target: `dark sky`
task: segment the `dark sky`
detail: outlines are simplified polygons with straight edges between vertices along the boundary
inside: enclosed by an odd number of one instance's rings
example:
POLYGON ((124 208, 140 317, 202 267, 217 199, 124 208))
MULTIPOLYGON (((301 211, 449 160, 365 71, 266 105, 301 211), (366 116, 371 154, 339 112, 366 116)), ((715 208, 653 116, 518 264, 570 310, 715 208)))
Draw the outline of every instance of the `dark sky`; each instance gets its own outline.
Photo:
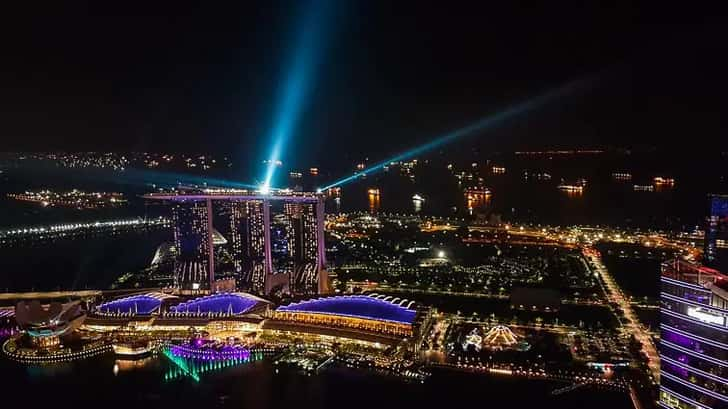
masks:
MULTIPOLYGON (((591 88, 465 141, 486 150, 576 146, 632 146, 701 147, 725 143, 726 33, 720 18, 692 18, 692 24, 653 23, 644 18, 649 12, 607 2, 587 2, 590 6, 555 6, 553 1, 540 6, 494 6, 489 3, 427 2, 330 1, 336 9, 326 26, 321 57, 312 79, 312 88, 283 159, 292 165, 368 156, 378 160, 565 82, 598 73, 591 88)), ((136 8, 128 3, 106 2, 50 8, 33 5, 4 9, 0 32, 3 56, 0 60, 0 150, 129 150, 226 152, 242 161, 258 162, 264 158, 280 89, 306 2, 251 1, 224 8, 218 4, 193 5, 178 1, 145 2, 136 8)))

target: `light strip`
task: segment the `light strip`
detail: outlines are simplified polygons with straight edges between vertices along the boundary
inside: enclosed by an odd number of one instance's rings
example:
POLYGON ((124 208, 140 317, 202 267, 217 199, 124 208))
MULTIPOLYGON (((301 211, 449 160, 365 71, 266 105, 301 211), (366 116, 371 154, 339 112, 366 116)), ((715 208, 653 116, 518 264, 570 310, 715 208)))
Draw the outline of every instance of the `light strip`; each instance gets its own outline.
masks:
POLYGON ((670 284, 671 284, 687 288, 693 289, 710 293, 710 290, 706 288, 696 284, 689 283, 682 281, 669 278, 662 276, 660 281, 664 281, 670 284))
POLYGON ((717 347, 728 351, 728 345, 720 342, 711 340, 703 337, 698 336, 676 328, 669 326, 665 324, 660 324, 661 328, 684 336, 690 339, 697 341, 703 342, 709 345, 717 347))
POLYGON ((349 296, 321 297, 314 299, 306 300, 292 303, 288 305, 279 307, 275 310, 278 312, 283 312, 295 314, 308 314, 330 316, 339 316, 360 319, 370 320, 408 325, 412 325, 416 316, 416 310, 405 309, 405 308, 389 302, 388 303, 397 308, 399 311, 404 310, 406 312, 415 314, 412 318, 412 321, 403 321, 391 319, 387 319, 364 315, 340 313, 320 311, 315 311, 295 309, 292 307, 296 307, 315 302, 322 302, 338 300, 360 300, 366 302, 385 301, 370 297, 371 296, 360 296, 353 295, 349 296))
POLYGON ((710 379, 714 381, 719 382, 723 384, 728 384, 728 379, 720 377, 683 363, 681 362, 665 356, 661 356, 661 359, 672 364, 695 373, 699 375, 710 379))
MULTIPOLYGON (((660 341, 660 345, 666 346, 678 351, 685 353, 692 356, 712 363, 721 366, 728 368, 728 362, 719 360, 710 356, 702 354, 696 351, 691 350, 663 339, 660 341)), ((662 354, 661 357, 665 357, 662 354)))
POLYGON ((674 301, 688 304, 701 307, 702 308, 711 309, 723 314, 728 314, 728 309, 724 309, 707 304, 703 304, 690 300, 685 299, 668 293, 661 292, 661 297, 674 301))
POLYGON ((686 315, 674 312, 670 310, 664 308, 660 308, 661 313, 699 325, 718 331, 728 333, 728 328, 719 326, 714 324, 707 323, 703 321, 695 319, 686 315))
POLYGON ((712 397, 723 401, 728 403, 728 397, 703 387, 686 381, 678 377, 661 370, 660 372, 661 376, 681 384, 696 391, 712 397))
POLYGON ((674 396, 688 403, 696 406, 696 407, 708 409, 714 409, 712 408, 711 408, 706 405, 696 401, 683 395, 673 391, 670 389, 666 387, 661 385, 660 388, 662 391, 674 396))

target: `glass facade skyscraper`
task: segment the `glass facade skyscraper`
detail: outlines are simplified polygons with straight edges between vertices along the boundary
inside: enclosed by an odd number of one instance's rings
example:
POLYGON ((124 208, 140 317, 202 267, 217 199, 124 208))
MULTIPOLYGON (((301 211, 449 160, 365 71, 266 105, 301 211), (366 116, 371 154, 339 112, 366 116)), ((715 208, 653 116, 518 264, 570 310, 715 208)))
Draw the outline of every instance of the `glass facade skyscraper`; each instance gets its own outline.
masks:
POLYGON ((708 214, 705 229, 704 263, 708 266, 723 272, 728 272, 728 195, 709 195, 708 206, 708 214))
POLYGON ((728 408, 728 277, 714 269, 677 260, 663 263, 661 278, 661 338, 660 347, 661 367, 660 406, 666 408, 693 409, 728 408))
POLYGON ((264 202, 260 200, 253 200, 249 201, 236 201, 232 202, 230 222, 234 265, 241 278, 239 284, 243 289, 257 293, 263 292, 266 272, 264 264, 266 259, 265 248, 265 237, 264 202))
POLYGON ((317 292, 319 257, 319 243, 318 230, 319 226, 315 204, 307 203, 284 203, 284 212, 290 221, 292 233, 289 245, 293 261, 292 288, 298 293, 313 294, 317 292))
POLYGON ((208 208, 205 202, 191 201, 176 203, 172 209, 174 228, 174 241, 177 254, 174 270, 174 284, 177 289, 187 291, 209 290, 210 279, 209 275, 213 268, 210 264, 210 224, 208 214, 208 208))

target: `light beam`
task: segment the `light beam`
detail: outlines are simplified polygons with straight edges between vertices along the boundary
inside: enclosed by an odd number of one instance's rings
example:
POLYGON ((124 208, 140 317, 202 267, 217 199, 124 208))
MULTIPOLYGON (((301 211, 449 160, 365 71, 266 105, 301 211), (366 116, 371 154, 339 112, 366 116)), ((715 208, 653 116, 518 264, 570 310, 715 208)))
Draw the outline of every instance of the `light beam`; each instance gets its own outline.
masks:
POLYGON ((319 189, 325 190, 351 182, 362 176, 381 171, 387 164, 404 160, 426 152, 465 136, 473 134, 479 131, 486 131, 520 115, 536 109, 549 102, 566 95, 592 83, 594 78, 590 78, 573 81, 535 97, 514 105, 508 108, 480 119, 469 125, 438 137, 424 144, 373 165, 358 173, 341 179, 319 189))
POLYGON ((283 150, 288 141, 301 114, 305 99, 311 87, 314 69, 319 60, 319 56, 322 50, 322 40, 324 29, 331 6, 328 0, 313 0, 306 10, 300 30, 297 34, 295 47, 290 68, 286 73, 286 77, 281 88, 278 103, 278 108, 274 119, 274 123, 270 138, 272 145, 261 190, 267 190, 272 184, 276 168, 276 163, 281 160, 283 150))

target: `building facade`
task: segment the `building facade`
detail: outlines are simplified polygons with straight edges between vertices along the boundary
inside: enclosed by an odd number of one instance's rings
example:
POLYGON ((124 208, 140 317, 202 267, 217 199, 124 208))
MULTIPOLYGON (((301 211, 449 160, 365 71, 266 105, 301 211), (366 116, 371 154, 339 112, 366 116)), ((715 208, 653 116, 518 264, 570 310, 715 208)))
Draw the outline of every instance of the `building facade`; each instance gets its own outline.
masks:
POLYGON ((704 263, 708 266, 723 272, 728 272, 728 195, 709 195, 708 206, 708 214, 705 229, 704 258, 704 263))
POLYGON ((661 279, 661 336, 660 349, 661 367, 660 406, 666 408, 693 409, 728 408, 728 277, 714 269, 676 260, 663 264, 661 279))
POLYGON ((242 289, 258 294, 268 294, 278 291, 307 294, 328 292, 329 287, 325 256, 324 233, 324 197, 320 194, 295 192, 290 191, 265 195, 258 192, 236 189, 195 189, 187 191, 177 191, 144 195, 145 199, 171 201, 173 205, 174 241, 176 257, 174 269, 174 287, 181 292, 211 292, 215 287, 215 234, 220 237, 218 244, 228 243, 213 227, 213 202, 225 202, 230 205, 230 231, 232 251, 232 264, 242 289), (274 265, 272 254, 271 219, 271 205, 275 202, 283 204, 284 217, 289 219, 290 250, 292 257, 291 267, 285 267, 282 271, 274 265))
POLYGON ((230 219, 231 226, 231 237, 233 253, 233 261, 236 272, 240 274, 240 285, 253 292, 262 292, 265 286, 265 266, 266 254, 265 239, 264 202, 259 200, 253 201, 233 201, 230 219))
POLYGON ((319 260, 319 249, 318 232, 319 224, 317 218, 316 205, 308 203, 284 203, 284 212, 288 218, 291 226, 289 240, 290 253, 293 263, 293 270, 291 276, 291 286, 296 292, 301 293, 313 294, 317 292, 317 287, 319 260))
POLYGON ((177 257, 174 264, 174 287, 182 291, 202 291, 210 289, 210 283, 214 278, 212 255, 211 216, 206 202, 192 201, 182 201, 174 204, 172 210, 172 215, 174 227, 174 241, 177 257))

